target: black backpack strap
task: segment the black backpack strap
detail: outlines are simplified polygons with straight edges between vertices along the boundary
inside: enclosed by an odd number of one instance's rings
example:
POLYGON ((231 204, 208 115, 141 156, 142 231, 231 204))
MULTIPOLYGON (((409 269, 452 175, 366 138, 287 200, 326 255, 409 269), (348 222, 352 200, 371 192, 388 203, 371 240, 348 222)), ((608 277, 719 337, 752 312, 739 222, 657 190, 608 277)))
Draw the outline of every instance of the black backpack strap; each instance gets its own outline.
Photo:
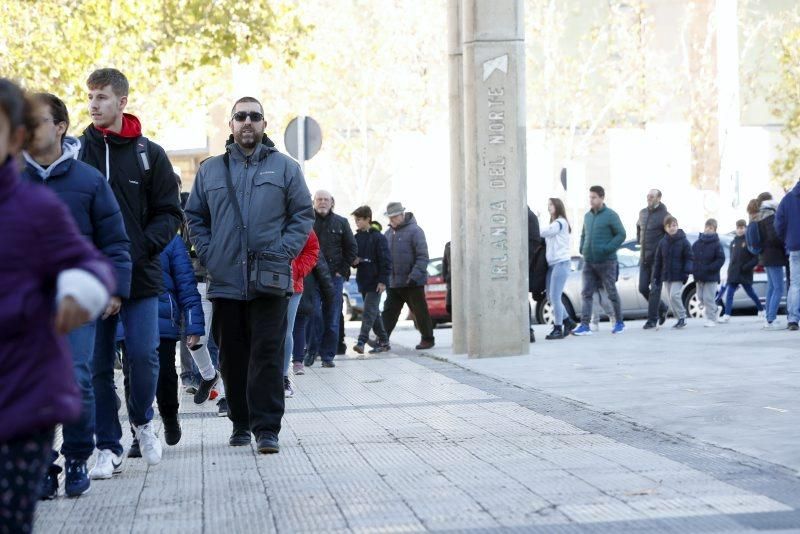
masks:
POLYGON ((149 156, 149 141, 147 137, 143 136, 139 136, 136 140, 137 163, 139 167, 141 175, 143 179, 149 177, 151 174, 151 166, 149 156))

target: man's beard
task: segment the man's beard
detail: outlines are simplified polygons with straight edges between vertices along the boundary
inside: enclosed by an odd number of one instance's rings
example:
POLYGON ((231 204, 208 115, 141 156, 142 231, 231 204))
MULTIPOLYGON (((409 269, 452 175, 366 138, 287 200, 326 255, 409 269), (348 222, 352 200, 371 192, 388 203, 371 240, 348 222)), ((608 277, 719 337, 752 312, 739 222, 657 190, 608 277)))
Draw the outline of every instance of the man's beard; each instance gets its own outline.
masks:
POLYGON ((254 129, 247 131, 241 131, 236 135, 234 136, 237 144, 246 149, 250 149, 255 148, 260 141, 261 137, 257 131, 254 129), (245 134, 250 134, 246 140, 245 138, 245 134))

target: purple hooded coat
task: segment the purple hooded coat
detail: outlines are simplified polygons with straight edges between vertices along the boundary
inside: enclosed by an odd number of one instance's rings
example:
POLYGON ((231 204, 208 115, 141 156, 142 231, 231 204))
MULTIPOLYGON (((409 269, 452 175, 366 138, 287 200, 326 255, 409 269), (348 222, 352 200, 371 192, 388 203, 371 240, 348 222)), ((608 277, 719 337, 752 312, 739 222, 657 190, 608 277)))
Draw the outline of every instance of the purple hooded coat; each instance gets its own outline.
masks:
POLYGON ((79 232, 67 209, 47 187, 21 182, 16 161, 10 158, 0 166, 0 385, 0 443, 52 427, 56 424, 73 420, 80 414, 80 396, 74 379, 73 364, 64 339, 54 329, 56 284, 59 272, 74 268, 85 270, 96 276, 113 295, 114 279, 110 264, 79 232))

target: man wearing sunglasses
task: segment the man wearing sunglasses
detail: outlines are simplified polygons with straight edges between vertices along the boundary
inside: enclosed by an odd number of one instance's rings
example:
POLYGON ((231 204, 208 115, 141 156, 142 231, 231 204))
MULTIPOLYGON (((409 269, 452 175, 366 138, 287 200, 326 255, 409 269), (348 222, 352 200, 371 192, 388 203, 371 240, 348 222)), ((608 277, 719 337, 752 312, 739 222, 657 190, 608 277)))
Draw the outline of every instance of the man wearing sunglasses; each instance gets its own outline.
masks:
POLYGON ((278 270, 291 264, 305 244, 314 220, 310 194, 298 163, 275 149, 264 133, 266 125, 261 104, 253 97, 243 97, 234 104, 229 123, 233 139, 223 155, 211 157, 200 166, 185 210, 190 230, 190 237, 201 263, 207 268, 210 279, 207 294, 213 305, 212 330, 220 352, 220 363, 233 429, 229 442, 230 446, 248 446, 254 433, 259 453, 279 453, 278 436, 284 411, 283 344, 285 337, 288 301, 286 293, 272 294, 261 292, 250 282, 254 256, 269 255, 278 270))

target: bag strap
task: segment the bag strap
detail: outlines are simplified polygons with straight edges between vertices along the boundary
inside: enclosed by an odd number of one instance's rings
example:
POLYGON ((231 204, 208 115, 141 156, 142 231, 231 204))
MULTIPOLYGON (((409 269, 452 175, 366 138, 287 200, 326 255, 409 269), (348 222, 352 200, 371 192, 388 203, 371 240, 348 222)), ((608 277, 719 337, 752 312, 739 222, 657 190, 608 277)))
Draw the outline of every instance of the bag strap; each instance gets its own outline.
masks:
POLYGON ((232 180, 232 178, 229 166, 230 160, 228 153, 223 156, 223 161, 225 169, 225 174, 229 200, 231 202, 232 206, 235 211, 243 230, 246 229, 239 203, 236 196, 232 180))

